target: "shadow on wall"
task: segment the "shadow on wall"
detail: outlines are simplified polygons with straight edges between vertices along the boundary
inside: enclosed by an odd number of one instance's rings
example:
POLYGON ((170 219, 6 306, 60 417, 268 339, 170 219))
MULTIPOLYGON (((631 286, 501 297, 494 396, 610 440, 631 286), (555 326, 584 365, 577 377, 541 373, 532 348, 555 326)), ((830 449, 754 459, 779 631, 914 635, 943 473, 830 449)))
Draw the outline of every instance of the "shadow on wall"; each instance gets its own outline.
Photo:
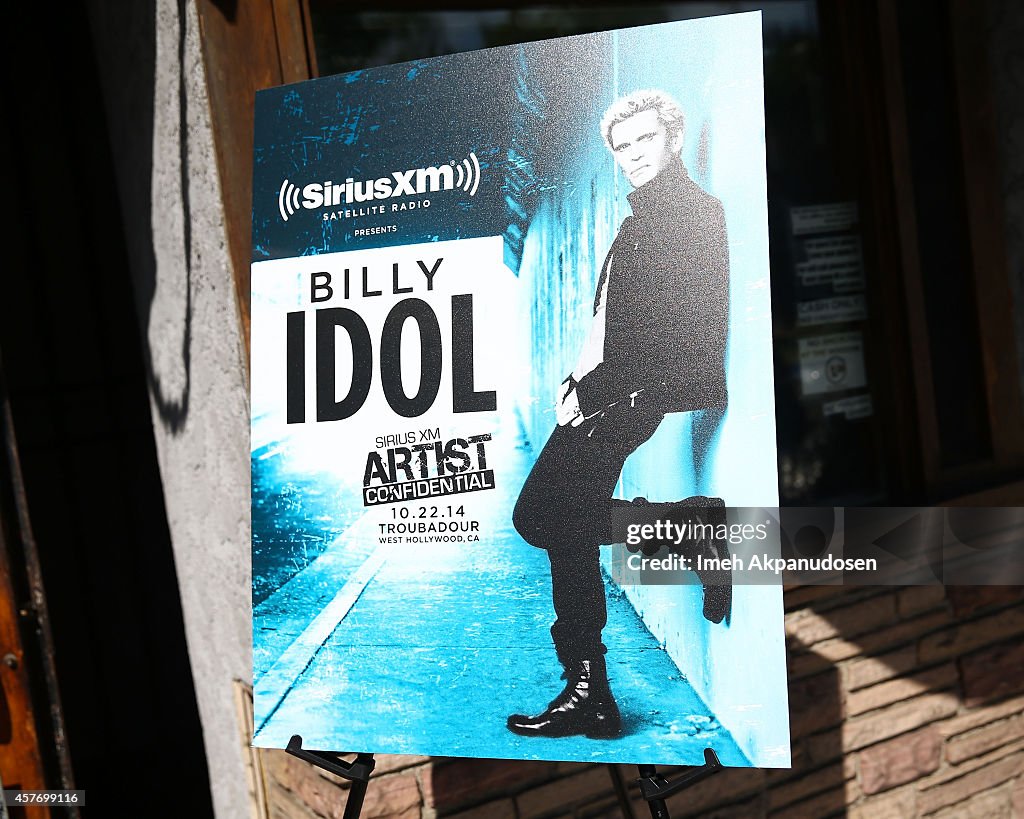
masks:
POLYGON ((124 7, 93 3, 91 10, 97 57, 106 95, 119 95, 120 99, 107 102, 110 133, 118 172, 117 181, 148 382, 154 408, 163 426, 173 434, 181 433, 188 416, 191 386, 192 346, 192 213, 190 197, 189 104, 186 48, 189 31, 187 0, 177 0, 177 77, 166 88, 157 74, 157 3, 134 3, 124 7), (161 121, 158 105, 167 102, 172 84, 176 84, 176 123, 161 121), (177 179, 170 177, 173 146, 161 144, 165 128, 177 142, 177 179))

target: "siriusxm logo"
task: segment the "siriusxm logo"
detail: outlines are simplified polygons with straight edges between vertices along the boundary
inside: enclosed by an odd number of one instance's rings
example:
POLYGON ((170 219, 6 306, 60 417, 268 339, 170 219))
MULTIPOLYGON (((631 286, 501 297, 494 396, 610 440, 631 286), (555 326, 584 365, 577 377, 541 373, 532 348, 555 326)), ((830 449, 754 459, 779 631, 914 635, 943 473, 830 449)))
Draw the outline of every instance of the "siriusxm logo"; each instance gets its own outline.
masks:
POLYGON ((329 181, 306 184, 301 189, 286 179, 282 182, 278 199, 280 213, 285 222, 300 209, 307 210, 381 200, 458 188, 474 196, 477 191, 481 174, 480 165, 474 152, 457 164, 454 160, 446 165, 398 171, 377 179, 360 181, 348 178, 342 184, 329 181))

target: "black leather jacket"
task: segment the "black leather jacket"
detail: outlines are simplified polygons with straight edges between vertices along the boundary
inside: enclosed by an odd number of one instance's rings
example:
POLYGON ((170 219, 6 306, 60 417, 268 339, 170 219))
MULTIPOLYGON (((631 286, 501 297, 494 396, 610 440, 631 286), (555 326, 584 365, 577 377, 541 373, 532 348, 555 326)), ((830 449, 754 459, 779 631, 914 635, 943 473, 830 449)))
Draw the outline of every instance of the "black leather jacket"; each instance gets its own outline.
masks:
POLYGON ((608 279, 603 362, 575 384, 581 410, 586 417, 640 392, 644 406, 661 414, 725 406, 727 398, 724 364, 729 314, 729 260, 724 214, 721 202, 692 182, 681 162, 671 165, 628 196, 633 213, 621 225, 601 269, 608 279))

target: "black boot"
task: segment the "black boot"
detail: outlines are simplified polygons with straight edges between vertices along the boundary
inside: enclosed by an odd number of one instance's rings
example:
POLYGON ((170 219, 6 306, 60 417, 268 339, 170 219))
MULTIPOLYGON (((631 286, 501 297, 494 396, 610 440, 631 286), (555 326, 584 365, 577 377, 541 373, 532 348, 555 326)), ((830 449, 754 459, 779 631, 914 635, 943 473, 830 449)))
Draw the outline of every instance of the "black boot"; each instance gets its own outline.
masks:
POLYGON ((610 690, 604 657, 598 655, 596 658, 565 662, 565 672, 562 677, 568 681, 563 691, 551 702, 543 713, 533 717, 515 714, 508 717, 507 726, 514 733, 525 736, 563 737, 581 734, 593 739, 608 739, 618 737, 622 730, 620 713, 610 690))
MULTIPOLYGON (((644 554, 652 555, 662 546, 686 557, 703 586, 703 616, 712 623, 721 623, 731 611, 732 595, 732 572, 727 569, 705 567, 708 560, 725 561, 731 557, 727 538, 719 538, 712 535, 685 540, 681 544, 667 543, 652 543, 644 546, 644 554)), ((658 502, 652 503, 641 497, 631 501, 634 505, 654 511, 658 516, 679 524, 699 526, 708 524, 716 529, 722 525, 728 525, 724 501, 717 497, 695 496, 671 503, 658 502)))
MULTIPOLYGON (((719 563, 730 560, 731 556, 728 546, 728 538, 711 535, 688 541, 685 550, 703 587, 703 616, 712 623, 721 623, 731 611, 732 595, 732 570, 719 568, 705 568, 709 559, 719 563)), ((728 524, 724 501, 716 497, 695 496, 672 504, 677 515, 694 524, 709 524, 716 528, 728 524)))

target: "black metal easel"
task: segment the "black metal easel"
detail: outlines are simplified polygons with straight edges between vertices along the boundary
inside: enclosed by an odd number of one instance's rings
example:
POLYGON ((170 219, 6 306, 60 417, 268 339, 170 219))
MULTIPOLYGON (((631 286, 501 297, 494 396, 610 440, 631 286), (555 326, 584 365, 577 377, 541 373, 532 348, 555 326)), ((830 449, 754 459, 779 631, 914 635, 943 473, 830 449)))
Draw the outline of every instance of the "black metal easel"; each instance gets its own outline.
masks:
MULTIPOLYGON (((343 819, 359 819, 369 778, 375 766, 373 754, 360 752, 352 762, 345 761, 338 753, 309 750, 302 748, 302 737, 294 734, 287 745, 287 752, 303 760, 352 782, 344 812, 343 819)), ((705 765, 692 767, 671 781, 657 773, 654 765, 638 765, 640 791, 644 800, 648 802, 652 819, 671 819, 665 802, 666 798, 708 777, 723 767, 713 749, 707 748, 704 752, 705 765)), ((634 819, 627 791, 611 766, 609 766, 618 799, 625 819, 634 819)))
POLYGON ((351 781, 352 783, 342 819, 359 819, 369 778, 375 766, 374 754, 364 753, 357 754, 356 759, 351 762, 343 760, 340 754, 302 749, 302 736, 293 735, 286 748, 287 752, 314 765, 351 781))
MULTIPOLYGON (((704 752, 705 765, 691 767, 671 781, 657 773, 654 765, 638 765, 640 775, 639 784, 642 797, 647 801, 653 819, 671 819, 665 802, 666 798, 708 777, 723 767, 714 751, 707 747, 704 752)), ((626 816, 630 818, 631 810, 626 816)), ((627 809, 628 801, 623 809, 627 809)))

